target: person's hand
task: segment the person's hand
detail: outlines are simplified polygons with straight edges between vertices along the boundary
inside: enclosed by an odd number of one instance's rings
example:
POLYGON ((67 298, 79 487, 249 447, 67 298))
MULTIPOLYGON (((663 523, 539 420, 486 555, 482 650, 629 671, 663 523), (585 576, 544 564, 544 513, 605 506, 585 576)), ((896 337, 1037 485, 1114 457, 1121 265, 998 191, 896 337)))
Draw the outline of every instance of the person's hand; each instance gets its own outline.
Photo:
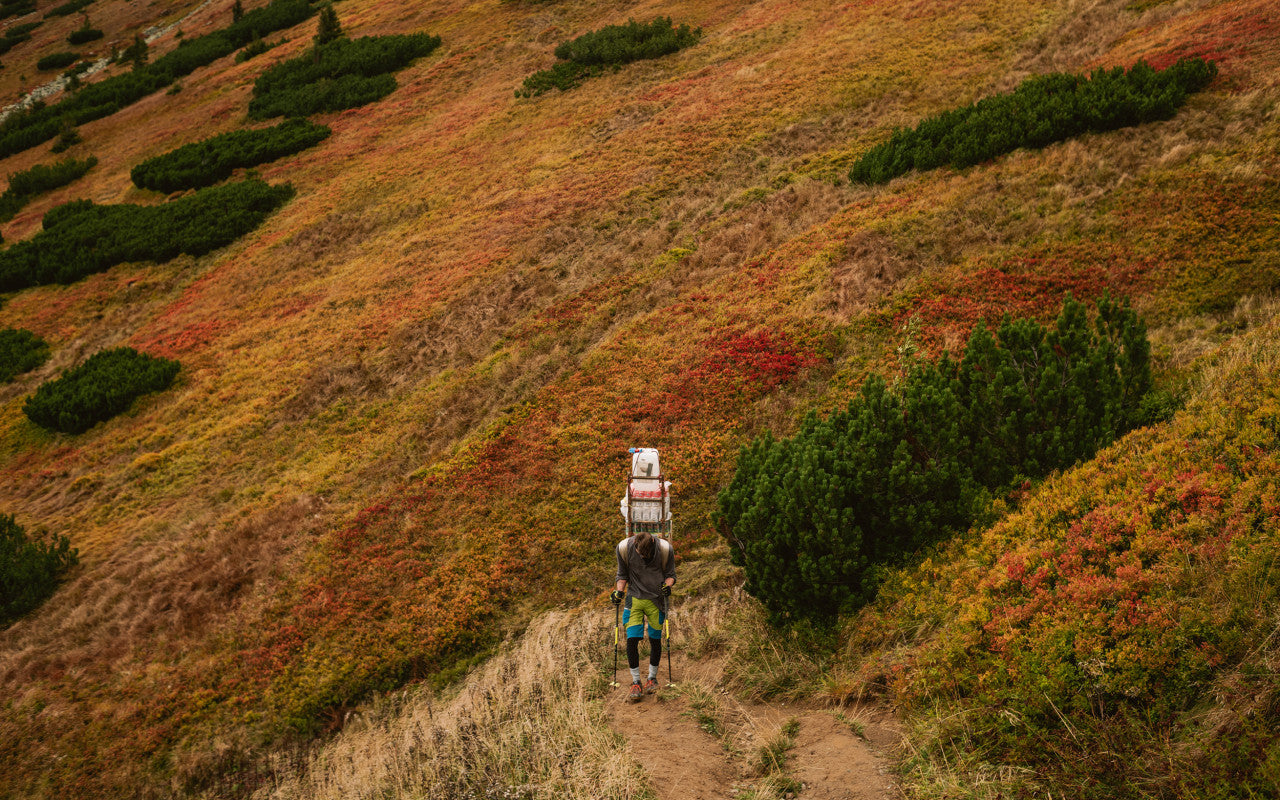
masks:
POLYGON ((624 596, 623 591, 615 589, 610 595, 610 599, 613 605, 618 606, 622 603, 624 596))
POLYGON ((664 584, 660 590, 661 595, 665 598, 669 598, 672 593, 672 586, 668 584, 664 584))

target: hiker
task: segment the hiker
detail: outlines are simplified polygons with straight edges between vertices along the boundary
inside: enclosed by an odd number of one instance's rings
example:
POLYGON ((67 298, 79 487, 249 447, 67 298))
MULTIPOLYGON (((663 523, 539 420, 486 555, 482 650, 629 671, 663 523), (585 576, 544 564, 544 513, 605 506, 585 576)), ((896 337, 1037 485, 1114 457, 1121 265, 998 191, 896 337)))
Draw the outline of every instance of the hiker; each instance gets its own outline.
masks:
POLYGON ((616 548, 617 562, 616 587, 610 598, 615 606, 625 602, 623 622, 627 632, 627 656, 632 679, 628 700, 633 703, 642 700, 642 694, 652 694, 658 690, 657 678, 661 657, 663 625, 665 621, 667 606, 676 577, 672 545, 667 540, 655 537, 647 532, 640 532, 620 542, 616 548), (650 651, 648 681, 641 687, 639 644, 643 637, 646 622, 649 629, 650 651))

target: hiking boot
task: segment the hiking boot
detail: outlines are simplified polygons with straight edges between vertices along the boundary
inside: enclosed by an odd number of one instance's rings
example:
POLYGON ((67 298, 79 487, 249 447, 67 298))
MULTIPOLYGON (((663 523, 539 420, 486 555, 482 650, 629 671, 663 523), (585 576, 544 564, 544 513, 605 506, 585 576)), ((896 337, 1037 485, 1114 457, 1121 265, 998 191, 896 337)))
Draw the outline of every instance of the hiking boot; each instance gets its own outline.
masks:
POLYGON ((657 692, 659 687, 655 678, 649 678, 645 684, 643 690, 645 694, 653 694, 657 692))
POLYGON ((633 703, 641 700, 643 696, 643 691, 640 682, 636 681, 631 685, 628 697, 628 701, 633 703))

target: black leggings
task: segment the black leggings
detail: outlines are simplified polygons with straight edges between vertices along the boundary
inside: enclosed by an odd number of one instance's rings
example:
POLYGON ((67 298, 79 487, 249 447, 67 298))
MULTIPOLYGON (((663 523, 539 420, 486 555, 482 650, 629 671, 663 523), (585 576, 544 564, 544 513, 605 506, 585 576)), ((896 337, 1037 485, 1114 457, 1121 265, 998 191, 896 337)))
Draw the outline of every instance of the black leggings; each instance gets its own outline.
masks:
MULTIPOLYGON (((633 669, 638 668, 640 663, 639 650, 639 644, 642 638, 627 638, 627 652, 629 667, 633 669)), ((650 652, 649 661, 651 666, 657 666, 661 664, 662 639, 650 637, 650 652)))

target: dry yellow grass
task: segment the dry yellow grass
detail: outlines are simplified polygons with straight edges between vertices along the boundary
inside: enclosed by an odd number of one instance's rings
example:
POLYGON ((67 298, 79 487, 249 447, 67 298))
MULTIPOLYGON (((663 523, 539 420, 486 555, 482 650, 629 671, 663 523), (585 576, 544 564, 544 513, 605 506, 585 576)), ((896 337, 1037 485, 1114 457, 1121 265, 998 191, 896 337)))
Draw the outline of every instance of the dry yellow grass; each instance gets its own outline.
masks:
POLYGON ((277 759, 273 783, 256 794, 257 800, 355 800, 397 798, 572 798, 648 798, 643 767, 630 756, 621 737, 608 727, 602 699, 613 639, 612 609, 595 605, 539 615, 523 635, 468 678, 460 693, 449 700, 434 699, 428 689, 417 688, 389 696, 351 713, 343 732, 307 757, 300 771, 287 759, 277 759))
MULTIPOLYGON (((265 711, 263 682, 300 683, 281 666, 291 657, 337 673, 370 653, 285 654, 270 675, 238 666, 297 621, 289 615, 315 575, 334 575, 333 543, 364 507, 381 506, 435 474, 460 482, 500 426, 565 468, 554 476, 519 473, 513 456, 511 484, 394 517, 368 538, 435 543, 394 562, 428 572, 460 562, 484 575, 489 562, 469 559, 564 511, 579 514, 576 527, 539 541, 539 552, 575 566, 555 592, 578 592, 608 569, 590 558, 615 534, 615 512, 601 498, 628 438, 662 439, 681 478, 682 521, 704 514, 687 532, 714 540, 704 515, 740 441, 764 429, 785 433, 805 407, 838 404, 886 349, 877 314, 921 277, 1000 262, 1047 242, 1097 241, 1111 234, 1103 202, 1139 208, 1123 236, 1173 220, 1149 256, 1163 259, 1200 208, 1143 211, 1161 190, 1131 191, 1154 171, 1178 187, 1203 174, 1233 181, 1224 193, 1271 181, 1279 138, 1274 83, 1199 97, 1173 122, 1012 155, 962 173, 941 170, 872 189, 840 182, 852 158, 891 127, 1009 86, 1026 73, 1131 61, 1173 20, 1198 17, 1208 0, 1175 0, 1134 15, 1122 1, 861 3, 847 8, 816 0, 686 0, 635 5, 482 1, 406 6, 381 0, 345 0, 338 12, 352 36, 427 30, 445 38, 443 49, 400 74, 401 88, 383 103, 323 118, 336 132, 323 146, 261 168, 268 181, 292 181, 300 194, 251 237, 204 258, 118 267, 69 287, 39 287, 4 299, 5 322, 35 329, 55 345, 49 365, 0 391, 1 510, 71 537, 84 556, 82 569, 44 611, 0 635, 0 686, 19 702, 0 716, 5 736, 40 743, 18 753, 0 750, 11 792, 39 784, 107 794, 220 769, 173 753, 262 735, 248 720, 265 711), (786 330, 818 343, 828 361, 742 408, 676 423, 647 417, 632 402, 639 383, 607 372, 609 361, 652 351, 662 379, 705 356, 700 342, 727 328, 786 330), (27 424, 19 405, 38 383, 102 347, 129 343, 182 358, 181 385, 78 439, 48 436, 27 424), (705 27, 705 41, 690 50, 527 103, 510 96, 525 74, 548 65, 556 42, 612 21, 661 13, 705 27)), ((240 127, 254 75, 307 45, 311 22, 287 33, 288 43, 242 65, 228 58, 188 76, 179 95, 158 94, 81 129, 87 142, 72 154, 103 159, 82 181, 37 199, 3 231, 11 241, 28 235, 51 206, 83 195, 101 202, 160 202, 129 184, 129 166, 189 141, 240 127)), ((196 4, 98 2, 93 22, 124 40, 152 12, 172 18, 196 4)), ((0 90, 16 92, 21 65, 79 21, 49 21, 0 74, 0 90)), ((1200 321, 1157 342, 1175 367, 1218 336, 1200 321)), ((231 2, 220 0, 192 17, 187 36, 224 25, 231 2)), ((334 642, 371 629, 388 639, 392 626, 357 618, 334 642)), ((13 171, 49 159, 40 147, 8 159, 13 171)), ((390 595, 415 604, 433 595, 407 582, 390 595)))

